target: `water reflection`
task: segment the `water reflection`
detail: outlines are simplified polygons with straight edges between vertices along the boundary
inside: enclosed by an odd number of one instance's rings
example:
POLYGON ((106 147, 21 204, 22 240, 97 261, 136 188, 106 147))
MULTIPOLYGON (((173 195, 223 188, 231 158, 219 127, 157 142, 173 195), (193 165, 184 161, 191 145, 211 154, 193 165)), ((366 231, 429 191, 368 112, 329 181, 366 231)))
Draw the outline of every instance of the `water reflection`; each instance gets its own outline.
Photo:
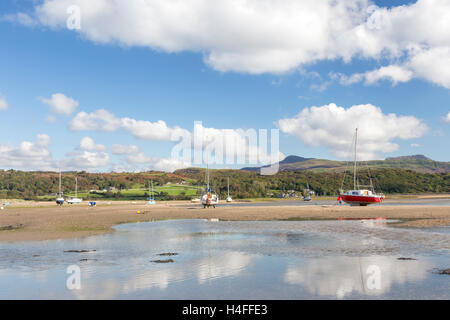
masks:
POLYGON ((383 221, 311 221, 209 222, 201 220, 180 220, 122 225, 117 227, 117 233, 81 239, 11 244, 0 244, 0 299, 16 298, 47 299, 251 299, 366 298, 449 298, 450 277, 437 275, 429 271, 434 268, 449 268, 450 233, 389 228, 383 221), (81 268, 81 290, 68 290, 66 268, 75 264, 81 268), (174 252, 173 263, 152 263, 163 252, 174 252), (89 253, 64 253, 71 249, 96 249, 89 253), (399 257, 412 257, 418 260, 398 260, 399 257))
POLYGON ((415 260, 407 261, 399 261, 394 257, 372 256, 363 258, 349 257, 326 257, 312 260, 296 266, 289 266, 284 276, 284 282, 291 284, 300 285, 306 288, 312 295, 329 296, 334 296, 341 299, 351 294, 380 295, 389 291, 394 283, 401 284, 408 282, 420 281, 426 278, 428 269, 430 269, 430 265, 428 262, 415 260))

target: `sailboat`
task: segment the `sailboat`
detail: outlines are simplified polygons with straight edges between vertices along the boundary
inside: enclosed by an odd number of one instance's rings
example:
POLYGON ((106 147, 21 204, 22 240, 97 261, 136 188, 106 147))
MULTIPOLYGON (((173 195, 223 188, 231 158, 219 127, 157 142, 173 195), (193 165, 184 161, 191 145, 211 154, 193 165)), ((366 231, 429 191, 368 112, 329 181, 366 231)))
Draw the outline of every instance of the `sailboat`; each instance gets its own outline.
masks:
POLYGON ((307 182, 307 189, 304 191, 305 195, 303 197, 303 201, 310 201, 312 200, 311 195, 314 193, 309 189, 309 185, 307 182))
POLYGON ((56 199, 56 204, 59 205, 63 205, 65 201, 64 197, 62 196, 61 179, 61 170, 59 173, 59 188, 58 197, 56 199))
POLYGON ((229 185, 229 176, 227 179, 227 191, 228 189, 227 194, 226 202, 232 202, 232 197, 231 199, 230 194, 229 190, 230 192, 229 185))
MULTIPOLYGON (((148 200, 147 204, 152 205, 156 204, 155 203, 153 189, 153 180, 151 180, 151 190, 150 197, 146 200, 148 200)), ((150 185, 149 187, 149 193, 150 191, 150 185)))
POLYGON ((82 202, 82 199, 77 197, 77 177, 75 177, 75 197, 71 197, 67 202, 70 204, 78 204, 82 202))
POLYGON ((207 185, 206 187, 205 194, 202 196, 201 201, 204 208, 206 208, 212 206, 215 208, 215 206, 219 203, 219 199, 218 195, 212 192, 211 191, 210 185, 209 182, 209 169, 207 164, 206 175, 207 185))
POLYGON ((339 202, 341 200, 353 206, 366 206, 370 204, 377 203, 382 203, 385 199, 385 195, 375 193, 371 177, 370 179, 370 185, 366 186, 360 185, 357 178, 357 146, 358 130, 356 127, 355 134, 354 157, 354 171, 353 169, 354 186, 353 190, 350 190, 344 193, 342 191, 338 199, 339 202), (361 189, 363 188, 370 188, 368 189, 361 189))
POLYGON ((201 192, 200 188, 197 187, 196 197, 191 199, 191 202, 194 203, 200 203, 201 201, 200 197, 199 196, 199 192, 201 192))

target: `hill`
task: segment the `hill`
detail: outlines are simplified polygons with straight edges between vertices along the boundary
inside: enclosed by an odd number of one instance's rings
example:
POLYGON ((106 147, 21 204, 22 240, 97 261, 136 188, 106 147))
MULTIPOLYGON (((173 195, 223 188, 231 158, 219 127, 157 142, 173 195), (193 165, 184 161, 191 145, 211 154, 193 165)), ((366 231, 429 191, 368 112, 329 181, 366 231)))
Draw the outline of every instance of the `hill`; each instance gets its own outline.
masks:
MULTIPOLYGON (((367 166, 373 169, 378 168, 396 168, 407 169, 418 172, 425 173, 450 173, 450 162, 441 162, 435 161, 423 155, 414 155, 410 156, 406 156, 386 158, 385 160, 374 160, 361 162, 357 165, 365 167, 367 166)), ((279 171, 299 171, 303 170, 324 171, 334 171, 341 172, 353 164, 345 161, 338 161, 322 159, 306 158, 295 156, 288 156, 287 158, 279 162, 279 171)), ((241 170, 259 172, 261 167, 245 167, 241 170)))
MULTIPOLYGON (((123 199, 127 200, 136 199, 145 200, 148 196, 148 183, 153 180, 156 200, 187 200, 197 195, 197 190, 205 185, 205 169, 197 168, 178 169, 173 173, 169 173, 154 171, 138 173, 105 173, 65 172, 62 176, 62 191, 66 196, 73 195, 75 175, 78 179, 78 187, 79 195, 85 199, 123 199)), ((232 197, 236 199, 274 197, 282 193, 301 194, 308 184, 318 195, 337 195, 344 181, 343 188, 348 189, 352 187, 353 181, 351 174, 344 175, 342 170, 289 170, 281 171, 274 175, 261 175, 257 172, 242 170, 217 170, 210 170, 211 186, 219 195, 222 200, 226 197, 227 189, 227 179, 230 178, 230 189, 232 197)), ((387 193, 430 193, 435 192, 450 193, 450 173, 424 173, 411 170, 395 168, 374 168, 370 170, 377 190, 387 193)), ((12 170, 4 171, 0 169, 0 199, 54 200, 55 196, 58 191, 58 172, 28 172, 12 170)), ((361 184, 367 184, 368 178, 368 170, 360 170, 358 177, 361 184)), ((299 163, 309 163, 320 160, 310 159, 299 163)), ((293 165, 286 162, 284 165, 293 165)))

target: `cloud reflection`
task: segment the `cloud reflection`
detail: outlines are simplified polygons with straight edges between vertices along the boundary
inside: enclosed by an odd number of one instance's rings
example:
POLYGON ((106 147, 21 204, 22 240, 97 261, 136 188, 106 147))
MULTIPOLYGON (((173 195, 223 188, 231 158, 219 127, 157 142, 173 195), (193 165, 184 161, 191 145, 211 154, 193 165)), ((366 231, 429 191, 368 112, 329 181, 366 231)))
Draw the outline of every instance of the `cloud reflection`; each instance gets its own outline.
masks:
POLYGON ((399 261, 394 257, 380 256, 360 257, 329 257, 310 260, 303 265, 288 267, 284 277, 284 282, 294 285, 300 285, 306 288, 311 294, 322 296, 332 296, 341 299, 352 294, 365 294, 371 296, 376 296, 389 292, 394 283, 402 284, 409 281, 414 281, 423 280, 426 276, 427 270, 431 266, 426 262, 416 260, 408 261, 399 261), (380 288, 371 288, 371 278, 370 266, 375 266, 379 268, 380 272, 380 288))

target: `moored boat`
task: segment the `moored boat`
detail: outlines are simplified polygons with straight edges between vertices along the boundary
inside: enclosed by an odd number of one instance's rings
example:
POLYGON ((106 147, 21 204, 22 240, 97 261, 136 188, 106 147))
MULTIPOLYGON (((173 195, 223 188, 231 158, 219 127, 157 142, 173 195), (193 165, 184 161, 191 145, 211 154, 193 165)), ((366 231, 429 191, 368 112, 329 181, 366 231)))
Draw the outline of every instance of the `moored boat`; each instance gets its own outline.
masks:
POLYGON ((64 204, 65 200, 63 196, 62 197, 61 184, 61 172, 59 172, 59 190, 58 197, 56 199, 56 204, 61 206, 62 205, 64 204))
POLYGON ((371 178, 369 177, 370 181, 370 185, 365 186, 361 186, 358 181, 357 176, 357 147, 358 129, 355 130, 354 159, 354 170, 353 174, 354 182, 354 189, 346 192, 341 192, 339 198, 338 196, 338 201, 343 201, 353 206, 366 206, 370 204, 378 203, 382 203, 385 199, 384 194, 379 194, 375 193, 373 183, 371 178), (364 187, 369 189, 363 189, 364 187))
POLYGON ((78 198, 77 193, 77 177, 75 177, 75 197, 72 197, 68 200, 67 201, 68 204, 80 204, 83 200, 84 199, 78 198))
POLYGON ((206 174, 206 178, 207 182, 206 191, 203 195, 201 199, 201 202, 204 208, 209 208, 211 205, 214 209, 215 207, 215 206, 219 204, 219 199, 218 195, 211 191, 210 185, 209 182, 209 169, 207 164, 206 174))

